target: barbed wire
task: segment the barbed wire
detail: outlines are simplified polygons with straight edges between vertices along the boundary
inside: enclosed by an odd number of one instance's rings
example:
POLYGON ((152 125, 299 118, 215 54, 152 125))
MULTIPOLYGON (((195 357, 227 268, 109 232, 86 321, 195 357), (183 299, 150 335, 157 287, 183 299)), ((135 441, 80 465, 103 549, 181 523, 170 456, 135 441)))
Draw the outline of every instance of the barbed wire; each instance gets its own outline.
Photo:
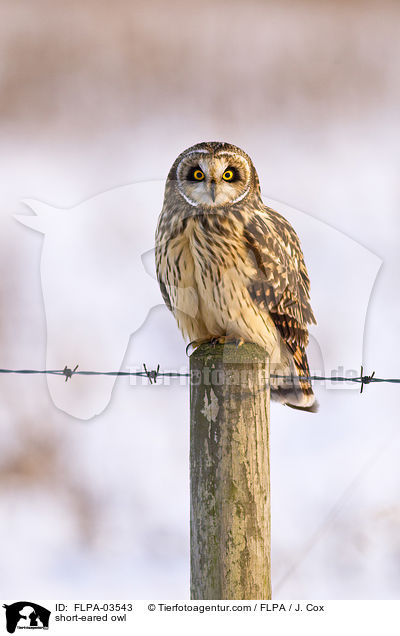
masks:
MULTIPOLYGON (((396 428, 395 435, 391 435, 389 440, 386 440, 384 445, 361 467, 351 482, 341 494, 329 511, 322 523, 306 542, 298 556, 274 586, 274 592, 283 587, 298 569, 340 513, 345 503, 357 487, 361 479, 377 461, 385 449, 391 445, 399 432, 396 428)), ((79 370, 78 363, 73 369, 65 365, 63 369, 50 370, 46 369, 41 370, 29 369, 0 369, 0 374, 29 374, 56 375, 65 377, 65 382, 71 379, 73 375, 90 376, 105 376, 126 377, 133 376, 147 378, 151 384, 156 384, 158 378, 167 377, 191 377, 191 372, 160 371, 160 363, 156 369, 148 369, 143 362, 143 371, 91 371, 79 370)), ((379 378, 375 376, 375 371, 368 375, 364 374, 364 369, 361 364, 360 375, 356 377, 336 376, 324 376, 313 374, 297 377, 297 381, 302 380, 313 381, 348 382, 359 383, 361 386, 360 393, 362 393, 365 385, 373 383, 400 383, 400 378, 379 378)), ((287 380, 289 376, 274 374, 270 374, 270 378, 277 379, 281 378, 287 380)))
MULTIPOLYGON (((167 377, 190 377, 190 372, 160 371, 160 365, 155 369, 148 370, 144 362, 142 371, 92 371, 78 370, 79 364, 72 369, 65 365, 64 369, 49 370, 49 369, 38 370, 32 369, 0 369, 0 374, 32 374, 57 375, 65 377, 65 381, 71 379, 73 375, 90 376, 126 376, 147 377, 151 384, 156 384, 158 378, 167 377)), ((295 376, 296 381, 312 381, 347 382, 359 383, 362 386, 360 391, 362 394, 365 385, 372 383, 400 383, 400 378, 379 378, 375 376, 375 371, 370 375, 364 375, 363 365, 361 366, 360 375, 355 377, 337 376, 329 376, 311 375, 295 376)), ((270 374, 270 378, 275 379, 283 379, 287 380, 291 376, 275 374, 270 374)))

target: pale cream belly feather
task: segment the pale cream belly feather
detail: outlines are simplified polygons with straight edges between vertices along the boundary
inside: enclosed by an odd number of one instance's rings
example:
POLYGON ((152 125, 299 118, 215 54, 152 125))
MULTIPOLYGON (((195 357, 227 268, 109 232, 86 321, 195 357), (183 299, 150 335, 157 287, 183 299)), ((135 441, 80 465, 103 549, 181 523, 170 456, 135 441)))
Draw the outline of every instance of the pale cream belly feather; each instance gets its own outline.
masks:
POLYGON ((259 344, 268 352, 271 362, 282 368, 290 369, 292 364, 271 317, 256 306, 248 293, 247 287, 257 273, 251 258, 245 252, 233 254, 229 239, 219 236, 219 253, 224 256, 224 265, 220 261, 217 269, 208 249, 206 240, 200 236, 195 219, 190 219, 187 224, 184 232, 170 241, 168 253, 161 261, 161 270, 167 273, 167 286, 174 315, 183 334, 189 341, 202 340, 225 336, 259 344), (216 271, 221 272, 220 279, 216 280, 216 271))

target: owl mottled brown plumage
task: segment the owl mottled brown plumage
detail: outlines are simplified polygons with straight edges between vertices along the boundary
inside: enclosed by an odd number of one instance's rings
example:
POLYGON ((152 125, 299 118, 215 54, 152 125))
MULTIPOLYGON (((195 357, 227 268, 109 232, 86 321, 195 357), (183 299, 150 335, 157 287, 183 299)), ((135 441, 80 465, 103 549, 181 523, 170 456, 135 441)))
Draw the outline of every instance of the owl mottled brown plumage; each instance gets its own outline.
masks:
POLYGON ((164 201, 156 233, 156 255, 157 275, 165 303, 174 315, 184 336, 195 342, 219 339, 253 342, 265 348, 271 359, 271 373, 286 377, 271 382, 271 398, 293 407, 315 412, 317 406, 310 382, 303 378, 310 373, 305 349, 309 339, 307 325, 316 322, 310 304, 309 295, 310 283, 298 237, 286 219, 263 203, 257 174, 252 162, 246 153, 231 144, 219 142, 204 142, 187 149, 175 161, 167 178, 164 201))

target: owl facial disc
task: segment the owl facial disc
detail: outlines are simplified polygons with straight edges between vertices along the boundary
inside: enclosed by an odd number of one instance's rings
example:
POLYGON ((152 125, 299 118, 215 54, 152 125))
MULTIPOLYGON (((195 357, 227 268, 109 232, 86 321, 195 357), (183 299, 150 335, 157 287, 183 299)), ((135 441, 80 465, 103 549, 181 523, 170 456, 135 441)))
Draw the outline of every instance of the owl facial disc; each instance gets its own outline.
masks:
POLYGON ((194 207, 201 206, 213 208, 234 204, 242 200, 250 192, 251 174, 250 166, 246 158, 240 154, 230 150, 219 150, 215 152, 200 148, 195 150, 189 150, 182 158, 177 167, 177 185, 178 191, 185 201, 194 207))

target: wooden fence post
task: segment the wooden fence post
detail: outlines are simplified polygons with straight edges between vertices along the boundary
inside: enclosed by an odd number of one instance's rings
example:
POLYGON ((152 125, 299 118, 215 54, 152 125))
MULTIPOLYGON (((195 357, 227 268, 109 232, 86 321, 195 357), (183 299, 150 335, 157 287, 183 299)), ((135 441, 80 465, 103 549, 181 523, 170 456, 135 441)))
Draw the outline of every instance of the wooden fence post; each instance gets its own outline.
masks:
POLYGON ((245 344, 238 348, 233 344, 211 346, 207 343, 197 348, 190 358, 191 382, 190 467, 191 499, 191 599, 271 599, 270 559, 270 481, 269 458, 269 363, 265 350, 253 344, 245 344))

